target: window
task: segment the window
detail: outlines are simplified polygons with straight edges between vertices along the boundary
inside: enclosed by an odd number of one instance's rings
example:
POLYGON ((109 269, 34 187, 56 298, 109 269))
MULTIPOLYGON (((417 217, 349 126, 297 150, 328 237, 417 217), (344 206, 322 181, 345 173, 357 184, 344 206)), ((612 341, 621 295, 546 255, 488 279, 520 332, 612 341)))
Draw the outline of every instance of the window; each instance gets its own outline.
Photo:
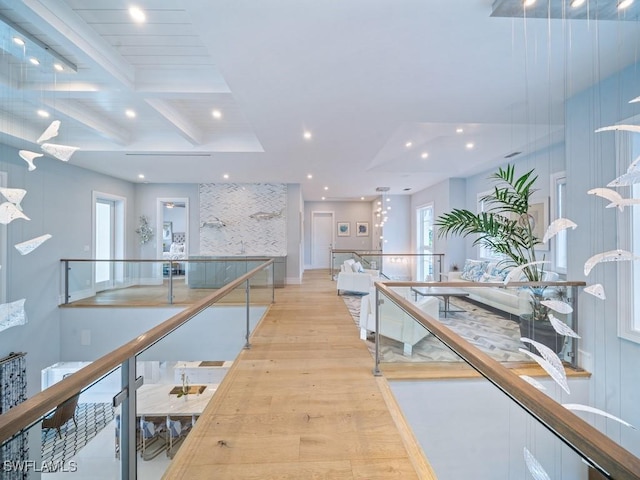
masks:
MULTIPOLYGON (((504 258, 500 254, 496 253, 482 245, 479 245, 478 259, 483 259, 496 260, 504 258)), ((487 207, 482 199, 484 197, 493 193, 492 189, 491 191, 480 192, 477 196, 477 213, 485 212, 487 207)))
MULTIPOLYGON (((559 172, 551 176, 551 194, 552 216, 551 221, 566 217, 566 172, 559 172)), ((567 230, 562 230, 555 235, 551 241, 554 242, 555 247, 554 251, 555 255, 555 270, 560 273, 567 273, 567 267, 568 248, 567 235, 567 230)))
MULTIPOLYGON (((618 272, 618 335, 626 339, 640 343, 640 295, 635 294, 640 287, 640 262, 636 261, 629 262, 617 262, 618 272)), ((640 251, 640 209, 636 208, 625 208, 624 212, 618 212, 618 248, 629 251, 637 255, 640 251)), ((623 132, 616 132, 617 156, 617 174, 621 175, 626 172, 630 164, 640 156, 640 139, 623 132)), ((635 183, 628 190, 628 197, 640 198, 640 184, 635 183)), ((621 122, 623 123, 638 123, 638 118, 621 122)), ((615 295, 615 292, 606 291, 607 295, 615 295)))
MULTIPOLYGON (((8 247, 7 242, 7 225, 0 225, 0 303, 4 303, 7 301, 6 296, 6 288, 7 282, 6 282, 8 266, 7 265, 7 251, 8 247)), ((7 172, 0 172, 0 187, 7 187, 7 172)))
POLYGON ((433 203, 417 208, 417 253, 426 255, 419 259, 417 266, 417 281, 432 281, 434 273, 433 258, 434 236, 434 210, 433 203))

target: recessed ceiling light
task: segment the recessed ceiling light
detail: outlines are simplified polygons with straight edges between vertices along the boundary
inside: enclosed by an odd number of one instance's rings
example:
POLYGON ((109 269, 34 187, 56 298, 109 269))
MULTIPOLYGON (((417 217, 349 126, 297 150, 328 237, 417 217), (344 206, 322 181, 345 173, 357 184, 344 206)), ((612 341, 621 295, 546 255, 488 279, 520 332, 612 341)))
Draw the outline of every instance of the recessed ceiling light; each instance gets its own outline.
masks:
POLYGON ((525 8, 531 6, 535 4, 536 0, 523 0, 523 4, 525 8))
POLYGON ((323 196, 323 197, 320 198, 322 199, 323 201, 327 198, 323 196))
POLYGON ((145 175, 143 174, 139 174, 138 177, 140 179, 144 179, 145 177, 145 175))
POLYGON ((326 185, 324 188, 325 191, 329 189, 328 185, 327 187, 326 185))
POLYGON ((24 40, 22 38, 18 37, 13 37, 13 42, 20 46, 24 46, 25 44, 24 40))
POLYGON ((406 143, 405 146, 405 147, 410 148, 412 146, 412 142, 410 141, 406 143))
POLYGON ((423 152, 421 155, 421 158, 424 159, 428 158, 428 156, 429 156, 427 152, 423 152))
POLYGON ((229 174, 224 174, 223 177, 225 179, 229 179, 229 174))
POLYGON ((309 139, 311 139, 312 135, 310 131, 306 131, 303 133, 303 137, 308 140, 309 139))
POLYGON ((222 114, 220 110, 215 109, 215 110, 212 111, 212 116, 217 119, 220 119, 222 116, 222 114))
POLYGON ((470 142, 466 144, 466 148, 469 149, 473 149, 474 147, 474 143, 470 142))
POLYGON ((129 118, 134 118, 136 117, 136 113, 135 111, 131 109, 127 109, 125 112, 125 115, 129 118))
POLYGON ((41 109, 37 111, 37 113, 40 117, 47 118, 50 116, 49 112, 41 109))
POLYGON ((387 198, 386 201, 389 202, 392 200, 389 198, 387 198))
POLYGON ((576 8, 582 6, 585 2, 585 0, 573 0, 569 3, 572 8, 576 8))
POLYGON ((142 23, 146 21, 146 16, 143 10, 137 6, 133 6, 129 8, 129 13, 133 20, 138 23, 142 23))
POLYGON ((622 0, 618 2, 618 4, 617 8, 620 10, 624 9, 630 6, 633 2, 633 0, 622 0))
POLYGON ((307 179, 312 179, 313 177, 313 175, 312 174, 308 174, 307 177, 307 179))
POLYGON ((456 133, 463 133, 464 129, 463 131, 463 128, 457 128, 456 131, 456 133))
POLYGON ((60 72, 64 70, 64 67, 59 63, 54 63, 53 66, 55 70, 60 72))
POLYGON ((34 57, 32 57, 28 60, 34 65, 40 65, 40 61, 36 58, 34 57))
POLYGON ((361 200, 365 200, 365 197, 361 197, 361 200))

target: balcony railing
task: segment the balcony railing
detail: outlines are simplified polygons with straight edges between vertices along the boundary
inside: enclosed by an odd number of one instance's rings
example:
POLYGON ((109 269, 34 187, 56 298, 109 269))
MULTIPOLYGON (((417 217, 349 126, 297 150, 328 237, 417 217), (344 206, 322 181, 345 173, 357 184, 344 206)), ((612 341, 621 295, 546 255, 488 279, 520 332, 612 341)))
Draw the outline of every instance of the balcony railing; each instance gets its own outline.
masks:
MULTIPOLYGON (((104 412, 94 414, 95 418, 111 424, 115 414, 116 433, 113 450, 105 454, 119 461, 104 464, 114 468, 110 478, 136 478, 139 461, 161 454, 172 455, 218 386, 211 370, 195 369, 188 360, 201 359, 195 367, 210 367, 201 363, 218 358, 235 358, 242 348, 250 348, 249 336, 273 299, 273 260, 267 260, 252 268, 245 264, 247 271, 236 278, 173 316, 24 401, 0 416, 0 457, 5 472, 29 469, 29 462, 35 461, 38 467, 74 470, 74 464, 67 461, 63 466, 58 458, 46 460, 32 448, 27 455, 22 446, 29 443, 40 445, 42 435, 55 440, 58 436, 61 440, 78 429, 59 428, 66 422, 77 421, 73 414, 83 405, 92 412, 104 405, 104 412), (154 364, 171 363, 174 367, 169 379, 154 379, 154 364), (224 302, 231 297, 233 302, 224 302)), ((91 271, 91 263, 82 263, 87 272, 91 271)), ((135 263, 122 261, 122 267, 135 263)), ((158 266, 151 261, 148 266, 158 266)))
MULTIPOLYGON (((374 351, 374 373, 380 375, 390 363, 407 354, 398 343, 410 337, 392 339, 402 329, 409 331, 416 328, 423 329, 433 347, 450 352, 452 363, 458 362, 451 376, 475 376, 477 382, 465 382, 464 386, 451 382, 420 383, 413 381, 409 400, 403 400, 401 387, 399 403, 410 405, 405 412, 412 424, 428 430, 423 447, 437 473, 439 464, 446 464, 452 458, 465 458, 465 462, 478 461, 478 478, 526 478, 526 469, 546 468, 546 472, 562 472, 562 478, 587 478, 587 467, 596 470, 609 479, 640 479, 640 460, 627 450, 572 411, 574 400, 548 377, 538 376, 536 380, 507 367, 445 325, 441 310, 427 310, 411 289, 440 289, 441 294, 449 289, 461 287, 459 283, 377 282, 373 301, 375 322, 373 329, 374 351), (505 456, 499 464, 487 465, 481 453, 486 445, 493 454, 505 456), (463 440, 468 431, 485 431, 483 442, 470 443, 463 440), (546 392, 539 390, 544 384, 550 387, 546 392), (423 404, 425 408, 415 408, 415 403, 423 404), (483 475, 479 470, 494 469, 483 475), (461 440, 453 442, 457 432, 461 440), (497 409, 501 414, 488 413, 497 409), (424 404, 420 400, 420 395, 424 395, 424 404)), ((550 282, 543 285, 548 288, 562 288, 569 291, 569 305, 576 306, 577 289, 584 282, 550 282)), ((541 286, 541 284, 517 283, 511 287, 521 289, 541 286)), ((577 329, 577 313, 575 309, 569 322, 577 329)), ((577 338, 564 344, 576 352, 577 338)), ((412 358, 411 368, 418 365, 419 358, 412 358)), ((465 284, 465 290, 489 286, 469 286, 465 284)), ((440 307, 444 303, 443 296, 438 294, 440 307)), ((488 288, 505 288, 500 283, 488 288)), ((449 464, 450 470, 463 467, 449 464)), ((462 316, 454 312, 452 321, 462 316)))

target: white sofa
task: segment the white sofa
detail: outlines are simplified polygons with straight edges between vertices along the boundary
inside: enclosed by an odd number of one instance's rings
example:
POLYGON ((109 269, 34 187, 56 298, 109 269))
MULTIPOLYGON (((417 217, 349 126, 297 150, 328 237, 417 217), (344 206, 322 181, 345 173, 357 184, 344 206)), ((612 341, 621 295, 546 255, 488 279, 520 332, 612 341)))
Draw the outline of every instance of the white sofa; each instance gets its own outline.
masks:
MULTIPOLYGON (((427 336, 429 332, 409 315, 387 298, 380 306, 380 335, 404 343, 403 351, 404 355, 410 356, 414 345, 427 336)), ((366 340, 368 333, 375 331, 375 288, 370 290, 369 294, 362 297, 359 321, 361 339, 366 340)), ((415 304, 427 315, 435 319, 439 319, 439 300, 435 297, 426 297, 414 302, 408 292, 405 298, 415 304)))
POLYGON ((338 274, 337 281, 337 290, 339 296, 341 291, 359 293, 368 293, 376 280, 379 279, 379 270, 364 269, 359 262, 352 259, 347 259, 341 266, 341 270, 338 274))
MULTIPOLYGON (((505 288, 501 287, 474 287, 465 289, 469 294, 468 298, 497 309, 515 315, 531 312, 530 293, 527 289, 512 287, 505 288)), ((498 262, 483 261, 467 259, 462 271, 448 272, 448 282, 461 282, 461 288, 465 284, 480 284, 489 282, 496 283, 502 283, 509 270, 501 268, 498 262)), ((556 272, 544 271, 543 281, 548 282, 559 281, 559 276, 556 272)), ((527 281, 526 278, 521 278, 516 281, 527 281)))

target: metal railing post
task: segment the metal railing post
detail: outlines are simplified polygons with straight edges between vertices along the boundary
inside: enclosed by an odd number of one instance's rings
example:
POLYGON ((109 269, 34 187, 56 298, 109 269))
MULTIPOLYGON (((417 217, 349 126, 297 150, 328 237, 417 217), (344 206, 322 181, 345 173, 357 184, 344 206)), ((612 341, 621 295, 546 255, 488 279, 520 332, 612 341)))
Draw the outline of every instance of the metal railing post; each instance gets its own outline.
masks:
POLYGON ((173 277, 172 273, 173 269, 173 261, 169 261, 169 275, 168 296, 168 302, 169 304, 173 304, 173 277))
POLYGON ((275 303, 275 263, 274 263, 269 267, 271 268, 272 276, 272 283, 271 287, 272 293, 272 303, 275 303))
POLYGON ((68 304, 70 300, 69 289, 69 269, 70 269, 68 260, 64 260, 64 286, 65 284, 64 304, 68 304))
POLYGON ((244 348, 246 349, 250 349, 251 345, 249 340, 250 336, 250 287, 249 280, 247 280, 245 290, 246 288, 246 342, 244 348))
MULTIPOLYGON (((571 305, 573 309, 571 315, 572 323, 571 328, 576 332, 578 332, 579 325, 578 308, 578 298, 577 300, 578 286, 570 286, 571 294, 571 305)), ((578 338, 570 337, 571 346, 570 359, 570 363, 571 367, 578 369, 577 361, 578 355, 578 338)))
POLYGON ((123 362, 121 368, 121 381, 122 389, 127 391, 127 396, 121 404, 120 432, 121 438, 120 450, 121 476, 123 480, 132 480, 137 478, 136 433, 136 393, 135 389, 136 373, 136 366, 135 357, 131 357, 123 362))
POLYGON ((376 287, 375 292, 375 334, 374 332, 375 344, 374 367, 373 372, 374 376, 382 376, 379 367, 380 362, 379 353, 380 325, 380 306, 379 291, 376 287))

